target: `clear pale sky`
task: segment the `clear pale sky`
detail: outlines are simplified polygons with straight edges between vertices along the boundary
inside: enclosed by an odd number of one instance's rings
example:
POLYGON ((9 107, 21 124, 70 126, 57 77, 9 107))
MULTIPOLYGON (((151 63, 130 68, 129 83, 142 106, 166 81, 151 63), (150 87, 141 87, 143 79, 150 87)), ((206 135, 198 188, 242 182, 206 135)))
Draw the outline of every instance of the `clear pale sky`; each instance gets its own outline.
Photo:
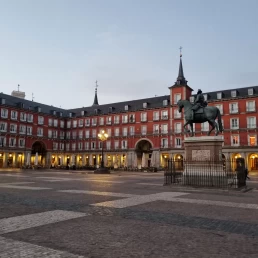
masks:
POLYGON ((64 108, 74 108, 93 105, 95 81, 99 80, 98 97, 101 104, 165 95, 169 94, 168 87, 174 83, 178 74, 179 56, 179 47, 182 46, 184 73, 189 84, 195 91, 199 88, 208 91, 258 85, 258 0, 252 0, 149 0, 12 0, 0 0, 0 91, 9 94, 20 84, 20 90, 26 91, 26 99, 31 99, 32 91, 35 97, 34 101, 64 108))

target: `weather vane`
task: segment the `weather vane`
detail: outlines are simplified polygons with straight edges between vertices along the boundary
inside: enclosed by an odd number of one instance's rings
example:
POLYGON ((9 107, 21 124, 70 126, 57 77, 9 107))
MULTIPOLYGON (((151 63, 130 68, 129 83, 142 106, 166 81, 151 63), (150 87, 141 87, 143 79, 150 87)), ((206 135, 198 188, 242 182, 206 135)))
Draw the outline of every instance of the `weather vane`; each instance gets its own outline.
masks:
POLYGON ((180 46, 179 50, 180 48, 180 57, 182 57, 182 46, 180 46))

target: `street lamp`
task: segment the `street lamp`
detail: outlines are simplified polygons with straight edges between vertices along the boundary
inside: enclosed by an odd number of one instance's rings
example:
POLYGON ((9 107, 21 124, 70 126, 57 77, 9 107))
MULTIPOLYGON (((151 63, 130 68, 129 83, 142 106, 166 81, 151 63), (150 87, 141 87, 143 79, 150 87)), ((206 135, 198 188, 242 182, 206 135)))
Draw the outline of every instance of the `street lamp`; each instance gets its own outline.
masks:
POLYGON ((111 172, 105 167, 104 166, 104 157, 103 148, 104 142, 108 139, 108 135, 103 129, 98 135, 99 140, 102 142, 101 162, 101 166, 96 170, 95 169, 94 173, 99 174, 106 174, 111 172))

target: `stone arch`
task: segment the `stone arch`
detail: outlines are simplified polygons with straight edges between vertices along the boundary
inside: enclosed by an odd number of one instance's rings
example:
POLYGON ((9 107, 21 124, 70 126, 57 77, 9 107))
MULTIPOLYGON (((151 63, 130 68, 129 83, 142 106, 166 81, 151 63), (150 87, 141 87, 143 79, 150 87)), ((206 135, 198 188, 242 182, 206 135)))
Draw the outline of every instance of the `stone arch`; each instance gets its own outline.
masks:
POLYGON ((249 171, 257 171, 258 169, 258 154, 256 153, 251 153, 250 155, 249 153, 247 160, 248 158, 248 162, 249 166, 248 167, 249 171))
POLYGON ((140 147, 142 146, 140 145, 143 145, 148 142, 150 147, 149 149, 152 149, 153 147, 153 142, 150 140, 146 138, 142 138, 138 140, 135 144, 135 148, 136 150, 140 147))
POLYGON ((37 151, 39 155, 40 153, 41 155, 44 154, 45 156, 46 152, 47 152, 45 143, 41 141, 36 141, 32 144, 31 153, 32 154, 36 154, 37 151))
POLYGON ((146 138, 141 138, 143 139, 138 140, 135 145, 135 150, 137 162, 138 165, 141 164, 141 167, 149 167, 151 163, 152 152, 153 144, 150 140, 146 138))

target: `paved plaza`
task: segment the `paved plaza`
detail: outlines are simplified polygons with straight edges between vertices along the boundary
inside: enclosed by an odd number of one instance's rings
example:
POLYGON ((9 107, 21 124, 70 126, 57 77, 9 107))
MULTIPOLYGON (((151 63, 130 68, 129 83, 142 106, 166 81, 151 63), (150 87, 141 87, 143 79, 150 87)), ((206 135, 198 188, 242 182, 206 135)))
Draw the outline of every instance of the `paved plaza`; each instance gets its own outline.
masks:
POLYGON ((163 186, 163 173, 143 173, 119 172, 108 175, 96 175, 88 173, 70 173, 66 171, 55 171, 29 170, 24 172, 12 171, 0 171, 0 258, 31 257, 111 257, 212 257, 258 257, 258 174, 251 174, 248 182, 248 191, 224 190, 190 188, 179 186, 163 186))

